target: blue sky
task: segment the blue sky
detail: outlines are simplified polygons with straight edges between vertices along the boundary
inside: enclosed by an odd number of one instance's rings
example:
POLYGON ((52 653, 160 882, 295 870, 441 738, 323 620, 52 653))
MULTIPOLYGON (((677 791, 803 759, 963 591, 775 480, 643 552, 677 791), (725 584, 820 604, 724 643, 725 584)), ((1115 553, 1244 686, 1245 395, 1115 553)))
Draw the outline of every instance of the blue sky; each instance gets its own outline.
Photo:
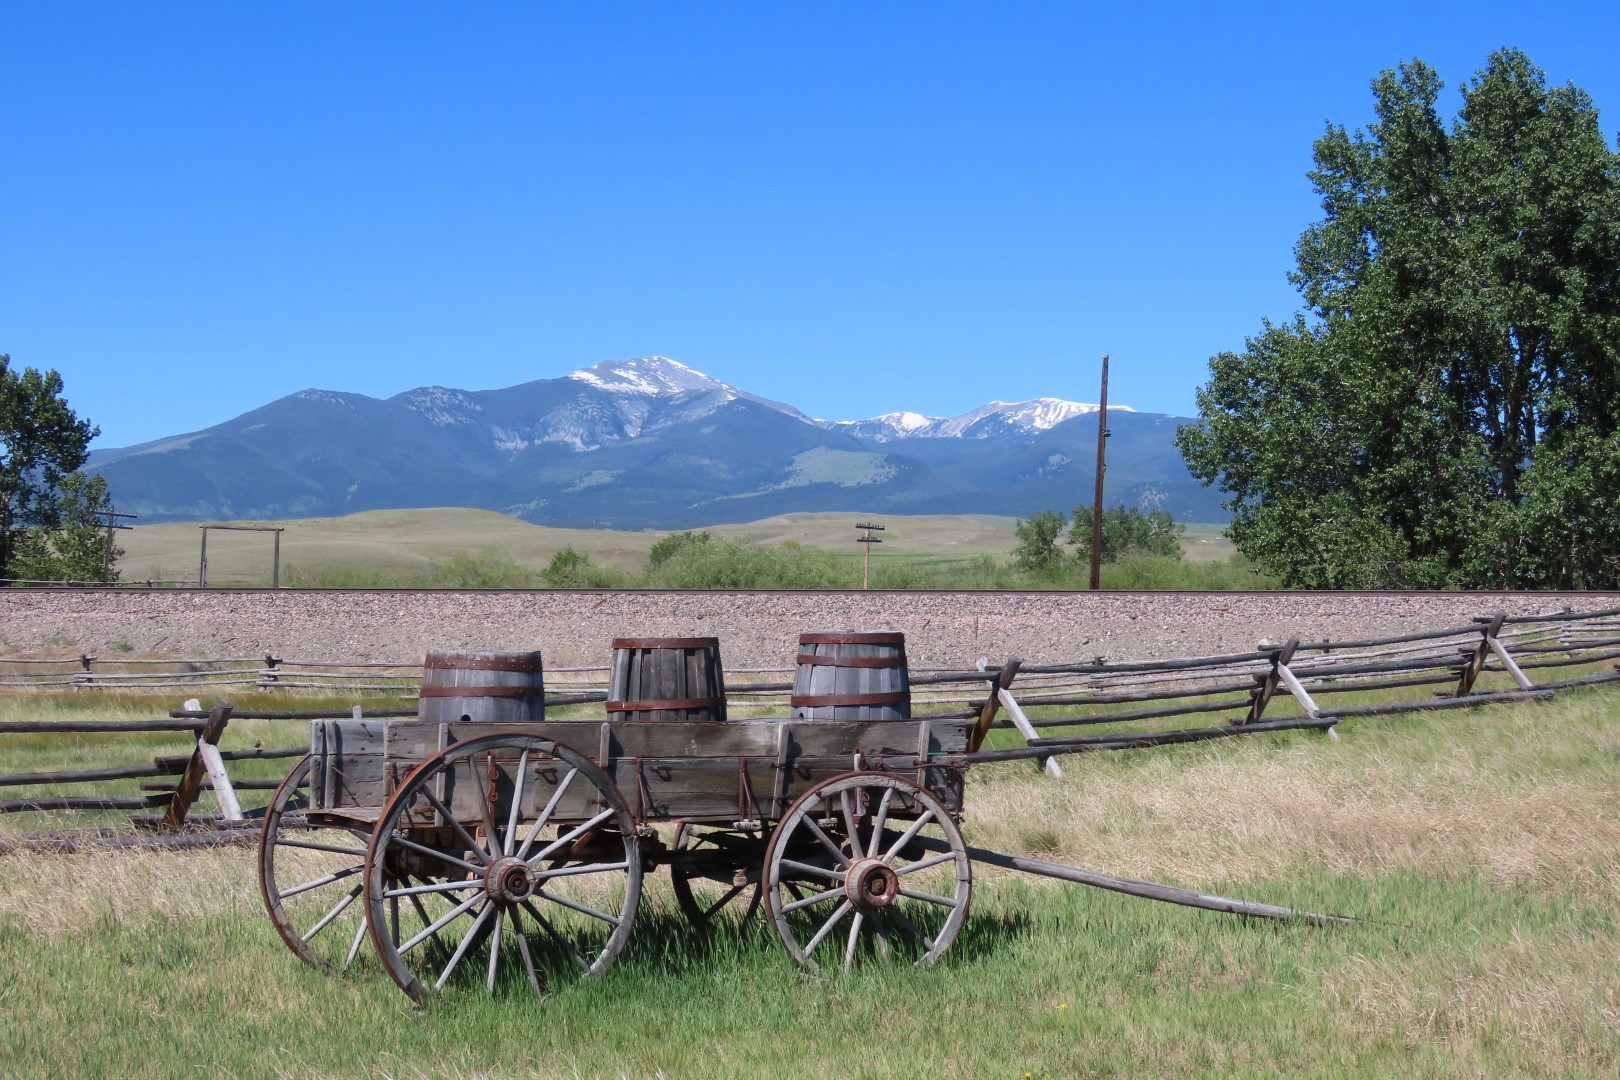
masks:
POLYGON ((951 416, 994 398, 1096 400, 1100 355, 1110 353, 1112 402, 1189 415, 1209 357, 1299 306, 1286 278, 1297 234, 1319 214, 1304 173, 1326 120, 1359 128, 1371 117, 1370 79, 1404 58, 1423 57, 1456 89, 1501 45, 1523 47, 1555 82, 1573 81, 1594 95, 1609 133, 1620 130, 1620 3, 1339 4, 817 3, 84 3, 12 0, 0 9, 0 344, 17 365, 59 369, 74 408, 100 425, 109 448, 208 426, 309 385, 385 397, 425 383, 480 389, 557 376, 604 359, 663 354, 744 388, 838 420, 904 409, 951 416))

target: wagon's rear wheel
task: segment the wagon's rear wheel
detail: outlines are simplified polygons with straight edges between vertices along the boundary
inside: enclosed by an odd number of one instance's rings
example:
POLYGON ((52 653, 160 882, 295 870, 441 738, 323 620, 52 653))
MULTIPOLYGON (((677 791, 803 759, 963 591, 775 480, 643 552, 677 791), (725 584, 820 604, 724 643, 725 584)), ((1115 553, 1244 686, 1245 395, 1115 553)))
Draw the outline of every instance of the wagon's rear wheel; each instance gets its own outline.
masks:
POLYGON ((289 949, 307 963, 329 971, 346 969, 358 953, 364 939, 365 903, 361 900, 368 835, 362 828, 313 827, 303 819, 309 804, 310 755, 305 755, 288 773, 270 799, 261 828, 258 856, 260 893, 273 924, 289 949))
POLYGON ((760 829, 748 830, 683 821, 677 826, 672 845, 677 855, 670 863, 671 883, 679 909, 690 922, 699 927, 708 927, 726 911, 739 912, 743 921, 751 921, 760 909, 762 898, 759 855, 764 841, 760 829))
POLYGON ((479 982, 490 992, 524 984, 537 993, 602 973, 625 945, 639 901, 642 865, 635 825, 627 803, 610 778, 589 759, 547 738, 517 732, 492 734, 455 745, 426 760, 410 774, 386 805, 373 833, 366 862, 365 893, 372 939, 387 971, 418 1002, 447 986, 479 982), (402 902, 410 905, 405 919, 389 918, 402 902))
POLYGON ((794 961, 815 975, 829 962, 850 969, 863 958, 928 965, 939 959, 955 940, 967 916, 971 891, 971 866, 961 834, 948 811, 929 792, 901 776, 873 773, 851 773, 818 783, 795 802, 773 832, 765 857, 765 898, 770 917, 794 961))

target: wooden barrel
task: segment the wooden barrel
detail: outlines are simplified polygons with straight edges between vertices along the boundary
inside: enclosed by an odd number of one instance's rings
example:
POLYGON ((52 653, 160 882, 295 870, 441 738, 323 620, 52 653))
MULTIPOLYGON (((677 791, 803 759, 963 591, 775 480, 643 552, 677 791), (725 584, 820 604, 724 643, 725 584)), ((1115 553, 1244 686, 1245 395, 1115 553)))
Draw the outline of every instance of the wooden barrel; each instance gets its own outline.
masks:
POLYGON ((609 719, 648 721, 722 721, 726 719, 726 702, 718 638, 709 637, 692 638, 631 638, 614 640, 607 705, 609 719))
POLYGON ((909 678, 903 633, 895 632, 838 632, 801 633, 791 700, 792 716, 799 719, 857 720, 901 720, 911 718, 909 678))
POLYGON ((544 720, 542 656, 540 652, 432 651, 425 657, 419 699, 419 714, 422 719, 443 722, 526 723, 544 720))

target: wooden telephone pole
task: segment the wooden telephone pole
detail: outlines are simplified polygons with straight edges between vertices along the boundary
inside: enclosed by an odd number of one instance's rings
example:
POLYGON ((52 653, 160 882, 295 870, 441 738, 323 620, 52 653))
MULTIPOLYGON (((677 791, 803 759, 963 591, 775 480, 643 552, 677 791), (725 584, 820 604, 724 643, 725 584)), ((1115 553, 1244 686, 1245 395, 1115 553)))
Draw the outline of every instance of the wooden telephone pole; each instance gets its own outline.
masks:
POLYGON ((1102 543, 1102 529, 1106 440, 1109 435, 1107 424, 1107 401, 1109 358, 1106 353, 1102 360, 1101 392, 1098 419, 1098 434, 1096 472, 1092 530, 1089 589, 1100 590, 1100 555, 1102 543))
POLYGON ((873 531, 884 531, 884 526, 876 524, 862 523, 855 526, 858 530, 864 530, 864 534, 856 541, 865 545, 863 557, 863 590, 867 590, 869 586, 869 572, 871 549, 872 544, 882 543, 882 540, 871 535, 873 531))

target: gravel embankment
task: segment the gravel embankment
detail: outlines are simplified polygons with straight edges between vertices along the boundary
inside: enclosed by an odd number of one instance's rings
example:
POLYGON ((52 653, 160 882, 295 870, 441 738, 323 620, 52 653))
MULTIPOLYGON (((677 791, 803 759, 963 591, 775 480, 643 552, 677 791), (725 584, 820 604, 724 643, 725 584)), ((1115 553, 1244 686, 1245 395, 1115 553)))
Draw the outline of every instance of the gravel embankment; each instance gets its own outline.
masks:
POLYGON ((891 629, 905 632, 913 668, 963 668, 982 656, 1052 663, 1103 656, 1113 660, 1153 659, 1250 651, 1260 639, 1346 640, 1462 625, 1474 614, 1526 615, 1620 607, 1620 593, 1106 593, 1008 592, 971 594, 902 592, 718 593, 551 591, 529 592, 393 591, 388 592, 99 590, 0 590, 0 655, 12 657, 87 652, 109 658, 117 651, 184 658, 278 655, 286 659, 415 664, 428 649, 542 649, 549 667, 604 665, 614 636, 718 636, 727 667, 790 667, 802 630, 891 629))

